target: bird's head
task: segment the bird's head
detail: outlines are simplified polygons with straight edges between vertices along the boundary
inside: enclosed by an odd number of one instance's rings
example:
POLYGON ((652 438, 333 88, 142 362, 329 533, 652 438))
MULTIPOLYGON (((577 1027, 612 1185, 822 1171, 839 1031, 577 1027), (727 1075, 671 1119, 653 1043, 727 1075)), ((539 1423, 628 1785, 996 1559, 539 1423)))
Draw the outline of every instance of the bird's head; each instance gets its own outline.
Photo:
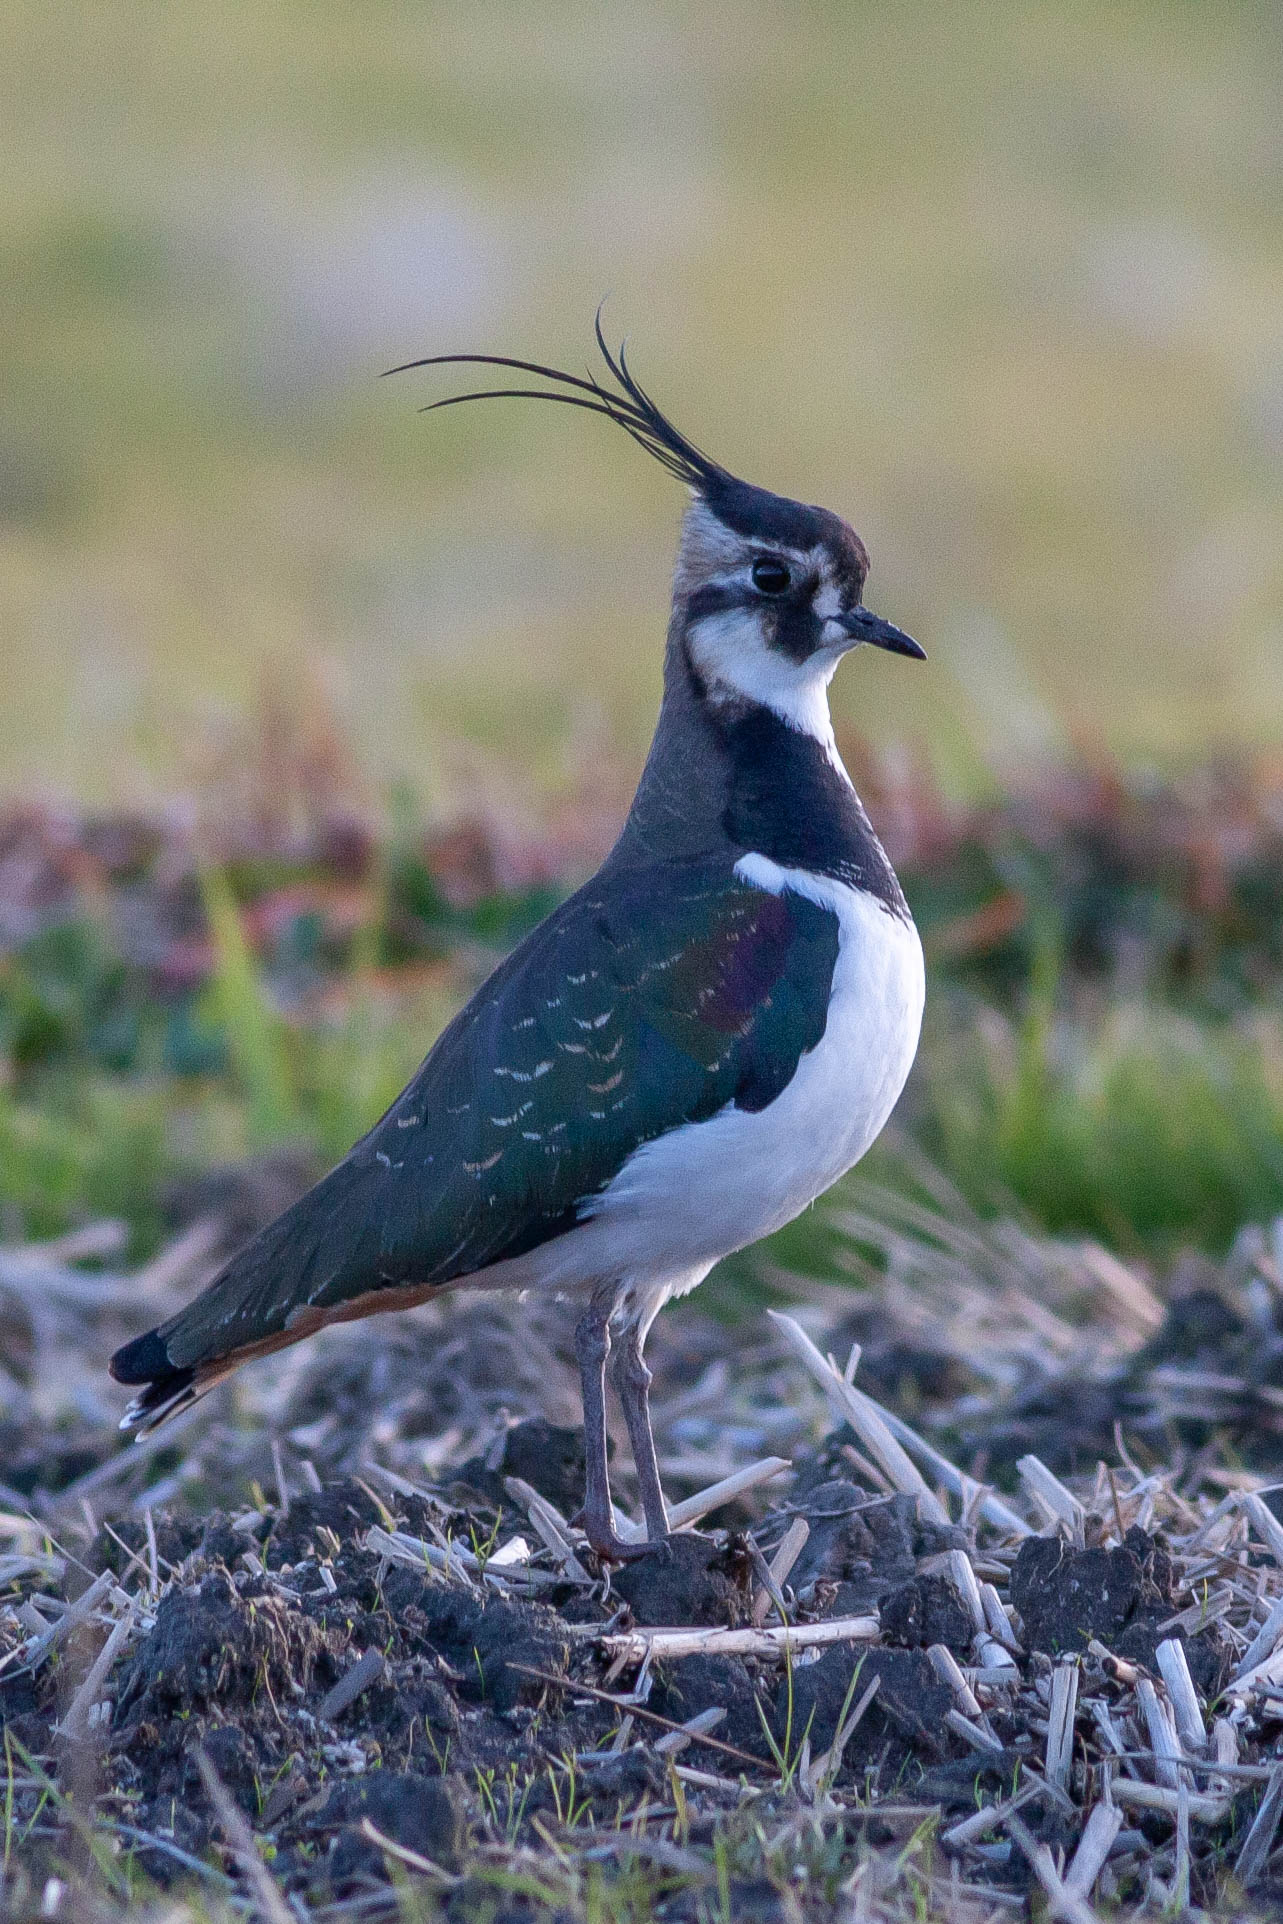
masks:
POLYGON ((788 499, 741 481, 688 440, 659 409, 628 368, 625 350, 613 353, 604 339, 599 312, 595 331, 607 378, 575 376, 535 362, 478 354, 441 355, 405 364, 409 367, 464 364, 505 369, 538 378, 540 386, 490 387, 438 400, 425 411, 479 399, 531 398, 574 406, 610 418, 689 489, 691 497, 683 527, 674 591, 674 636, 712 699, 763 702, 808 731, 840 657, 864 642, 914 659, 926 659, 920 644, 864 607, 863 592, 870 562, 864 544, 848 524, 830 511, 788 499))
POLYGON ((675 609, 689 661, 714 698, 738 696, 766 704, 806 729, 841 657, 863 642, 921 660, 925 653, 914 640, 864 607, 863 592, 870 562, 864 544, 847 523, 830 511, 790 500, 726 476, 709 479, 694 495, 685 517, 675 584, 675 609))

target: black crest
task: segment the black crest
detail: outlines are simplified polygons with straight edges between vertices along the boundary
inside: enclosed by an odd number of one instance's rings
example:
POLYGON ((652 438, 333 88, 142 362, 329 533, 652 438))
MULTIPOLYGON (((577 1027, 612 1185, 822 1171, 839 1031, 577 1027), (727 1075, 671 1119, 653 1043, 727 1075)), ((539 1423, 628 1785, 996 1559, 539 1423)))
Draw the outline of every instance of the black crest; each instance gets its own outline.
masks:
POLYGON ((737 486, 734 477, 681 434, 630 372, 623 344, 616 355, 608 347, 602 330, 600 310, 595 320, 595 337, 610 381, 599 380, 590 372, 583 377, 530 361, 501 356, 472 353, 430 356, 387 371, 394 374, 416 368, 449 365, 474 365, 499 368, 532 375, 553 386, 486 388, 446 397, 423 408, 424 412, 481 399, 528 398, 570 405, 605 416, 627 432, 671 474, 704 496, 737 486))

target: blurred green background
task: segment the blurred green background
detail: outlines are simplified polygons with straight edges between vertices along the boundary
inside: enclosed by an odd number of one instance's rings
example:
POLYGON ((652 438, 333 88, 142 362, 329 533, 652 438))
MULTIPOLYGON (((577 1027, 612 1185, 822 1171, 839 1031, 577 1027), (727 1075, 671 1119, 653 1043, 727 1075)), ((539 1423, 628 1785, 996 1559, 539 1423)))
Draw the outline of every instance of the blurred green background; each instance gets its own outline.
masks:
MULTIPOLYGON (((413 356, 475 348, 585 365, 598 300, 645 382, 692 437, 746 477, 845 512, 873 550, 872 604, 924 640, 927 668, 860 657, 838 676, 835 706, 925 933, 933 984, 919 1065, 874 1173, 911 1189, 924 1156, 974 1204, 1147 1253, 1226 1245, 1283 1202, 1283 572, 1283 10, 1242 4, 666 5, 156 4, 0 4, 0 666, 0 1237, 118 1212, 154 1248, 165 1181, 287 1141, 337 1157, 410 1073, 447 1012, 609 840, 653 726, 680 491, 622 435, 589 418, 520 402, 421 416, 458 375, 377 376, 413 356)), ((789 1232, 787 1261, 832 1265, 817 1213, 789 1232)))
POLYGON ((690 433, 750 479, 839 508, 861 529, 875 557, 870 601, 927 642, 927 671, 861 659, 839 678, 838 710, 883 742, 924 743, 954 792, 1085 741, 1162 763, 1279 738, 1283 714, 1283 117, 1278 113, 1283 14, 1271 7, 1038 3, 654 6, 159 3, 7 4, 1 17, 0 102, 8 158, 0 178, 0 647, 0 790, 119 802, 173 792, 271 689, 315 678, 343 717, 375 792, 407 779, 425 804, 448 805, 477 777, 554 789, 586 741, 634 768, 653 720, 678 497, 670 481, 602 423, 521 404, 419 418, 442 377, 375 378, 394 361, 455 348, 506 350, 582 365, 599 297, 646 381, 690 433))

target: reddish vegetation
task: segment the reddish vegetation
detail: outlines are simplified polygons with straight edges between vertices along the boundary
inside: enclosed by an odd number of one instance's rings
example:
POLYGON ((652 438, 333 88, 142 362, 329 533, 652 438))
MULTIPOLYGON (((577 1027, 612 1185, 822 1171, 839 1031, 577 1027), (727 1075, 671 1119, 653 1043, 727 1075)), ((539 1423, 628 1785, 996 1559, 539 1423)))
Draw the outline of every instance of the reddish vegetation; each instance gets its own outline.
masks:
MULTIPOLYGON (((198 887, 201 864, 222 868, 242 906, 246 936, 271 972, 288 976, 306 945, 312 990, 348 966, 359 933, 373 934, 375 963, 396 970, 437 956, 467 938, 503 947, 585 874, 610 844, 626 798, 589 784, 531 826, 490 811, 413 829, 390 830, 351 799, 359 792, 335 749, 297 743, 219 774, 202 808, 92 815, 22 805, 0 813, 0 954, 18 952, 53 927, 92 917, 121 962, 144 972, 155 993, 178 996, 205 981, 215 962, 198 887)), ((1131 778, 1103 763, 1048 771, 1002 798, 967 806, 948 803, 923 767, 887 767, 856 741, 846 751, 910 896, 937 968, 969 976, 1000 997, 1020 987, 1038 945, 1052 940, 1070 969, 1084 976, 1121 974, 1159 992, 1214 995, 1218 1006, 1267 994, 1283 972, 1283 761, 1276 757, 1198 770, 1181 779, 1131 778)))

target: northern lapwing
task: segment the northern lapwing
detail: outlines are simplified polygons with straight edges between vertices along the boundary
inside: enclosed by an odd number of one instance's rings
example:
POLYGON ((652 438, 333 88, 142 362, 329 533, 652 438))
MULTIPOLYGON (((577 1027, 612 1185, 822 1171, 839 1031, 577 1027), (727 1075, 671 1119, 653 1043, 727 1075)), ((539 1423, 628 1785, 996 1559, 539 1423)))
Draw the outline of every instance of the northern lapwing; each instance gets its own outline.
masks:
POLYGON ((650 1544, 669 1532, 648 1407, 647 1331, 664 1302, 693 1290, 718 1260, 786 1224, 857 1162, 884 1126, 915 1058, 924 999, 923 953, 901 889, 838 754, 826 694, 838 662, 861 643, 923 659, 919 644, 863 606, 868 552, 842 518, 740 481, 678 431, 603 339, 600 380, 496 355, 440 355, 408 366, 479 365, 529 376, 532 384, 451 395, 434 406, 502 396, 546 399, 592 411, 617 424, 689 489, 676 567, 660 715, 643 775, 620 837, 597 873, 517 946, 442 1033, 408 1087, 339 1165, 242 1249, 187 1309, 115 1353, 115 1379, 141 1388, 121 1424, 146 1433, 248 1361, 299 1341, 327 1325, 411 1305, 458 1286, 545 1291, 582 1305, 576 1332, 586 1431, 585 1536, 605 1561, 639 1554, 614 1531, 607 1468, 605 1377, 608 1358, 627 1425, 650 1544))

